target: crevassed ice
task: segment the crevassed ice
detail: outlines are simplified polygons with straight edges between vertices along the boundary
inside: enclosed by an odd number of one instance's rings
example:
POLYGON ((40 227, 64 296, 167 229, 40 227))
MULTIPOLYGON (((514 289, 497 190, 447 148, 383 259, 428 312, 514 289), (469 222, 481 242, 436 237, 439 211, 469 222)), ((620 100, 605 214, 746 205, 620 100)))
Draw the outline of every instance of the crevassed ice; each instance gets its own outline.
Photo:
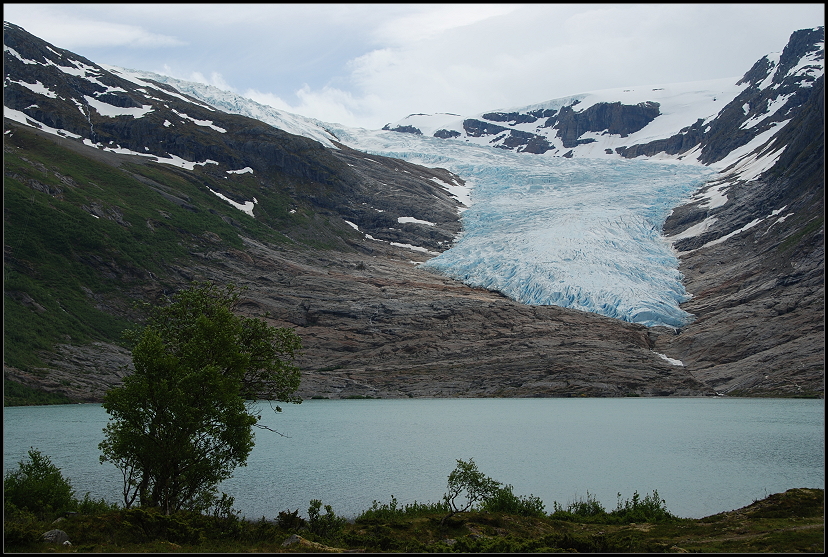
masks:
POLYGON ((471 207, 462 213, 463 231, 452 248, 423 264, 470 285, 498 291, 521 303, 569 307, 649 326, 664 325, 679 328, 693 318, 678 305, 690 298, 683 286, 677 260, 660 229, 669 212, 703 183, 710 170, 700 166, 664 162, 587 159, 567 159, 523 154, 406 134, 337 128, 332 130, 347 143, 367 151, 432 166, 444 166, 472 185, 471 207))

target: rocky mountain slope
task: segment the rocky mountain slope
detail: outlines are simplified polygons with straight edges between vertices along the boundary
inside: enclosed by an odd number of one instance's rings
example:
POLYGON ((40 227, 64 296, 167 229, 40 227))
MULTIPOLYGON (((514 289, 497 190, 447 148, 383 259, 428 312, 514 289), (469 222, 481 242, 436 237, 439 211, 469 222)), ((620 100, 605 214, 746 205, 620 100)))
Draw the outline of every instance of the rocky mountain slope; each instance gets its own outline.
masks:
POLYGON ((664 104, 644 99, 633 104, 597 103, 578 111, 576 103, 489 115, 462 129, 468 137, 500 137, 497 145, 535 156, 556 156, 542 141, 568 149, 558 155, 581 156, 608 139, 627 142, 605 156, 686 156, 733 165, 687 206, 677 208, 664 226, 679 251, 696 321, 675 333, 557 307, 522 305, 493 292, 468 287, 416 265, 447 248, 460 229, 461 202, 451 193, 464 184, 462 176, 360 151, 342 144, 327 130, 287 116, 281 119, 323 142, 291 134, 244 115, 229 113, 168 83, 97 65, 5 23, 4 28, 4 383, 64 394, 71 400, 97 400, 129 370, 128 352, 119 343, 118 330, 141 319, 128 304, 131 299, 155 300, 195 278, 247 285, 245 312, 270 315, 272 324, 294 326, 304 342, 302 396, 553 396, 698 395, 719 392, 789 395, 822 393, 824 376, 824 253, 822 213, 824 191, 823 80, 811 67, 821 60, 819 30, 795 34, 782 57, 759 62, 733 90, 714 119, 672 129, 663 145, 645 130, 663 116, 664 104), (541 119, 553 133, 521 138, 519 126, 536 125, 541 119), (508 134, 491 126, 513 125, 508 134), (727 203, 710 202, 726 194, 727 203))

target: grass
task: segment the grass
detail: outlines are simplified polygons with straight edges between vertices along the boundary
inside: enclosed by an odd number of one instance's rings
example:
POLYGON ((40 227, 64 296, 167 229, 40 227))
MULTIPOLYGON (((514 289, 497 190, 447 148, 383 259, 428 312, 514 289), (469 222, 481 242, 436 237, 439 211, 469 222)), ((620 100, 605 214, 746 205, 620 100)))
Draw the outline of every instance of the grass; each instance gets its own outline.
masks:
MULTIPOLYGON (((265 177, 250 174, 230 175, 207 166, 188 171, 167 165, 126 163, 118 168, 90 158, 17 125, 4 138, 4 363, 26 372, 39 374, 57 343, 80 345, 95 341, 121 343, 120 332, 134 324, 142 317, 131 305, 151 291, 173 291, 183 282, 178 268, 193 268, 229 249, 244 250, 242 235, 270 244, 349 249, 343 239, 351 232, 334 228, 314 207, 293 197, 291 191, 319 187, 277 172, 265 177), (257 199, 256 219, 237 210, 207 189, 241 200, 257 199)), ((48 400, 44 393, 7 383, 14 391, 13 402, 27 404, 48 400)))
POLYGON ((699 519, 685 519, 672 516, 653 517, 635 522, 617 521, 612 513, 629 511, 641 506, 667 511, 657 495, 621 501, 614 511, 607 513, 592 499, 570 503, 566 510, 556 503, 553 514, 535 517, 496 512, 470 512, 458 514, 440 525, 447 512, 444 504, 416 503, 401 506, 393 497, 389 504, 377 503, 350 522, 335 516, 326 505, 326 514, 319 514, 320 501, 311 502, 313 519, 303 520, 296 511, 280 513, 277 520, 243 520, 232 515, 224 517, 183 512, 166 517, 155 510, 137 509, 78 513, 54 525, 51 516, 41 522, 26 514, 5 517, 5 551, 10 552, 299 552, 338 552, 343 550, 373 552, 804 552, 822 553, 824 548, 824 489, 795 489, 769 496, 744 508, 699 519), (37 539, 41 533, 57 527, 68 534, 72 546, 57 546, 37 539), (569 512, 572 516, 555 518, 559 511, 569 512), (296 543, 282 546, 290 538, 296 543))

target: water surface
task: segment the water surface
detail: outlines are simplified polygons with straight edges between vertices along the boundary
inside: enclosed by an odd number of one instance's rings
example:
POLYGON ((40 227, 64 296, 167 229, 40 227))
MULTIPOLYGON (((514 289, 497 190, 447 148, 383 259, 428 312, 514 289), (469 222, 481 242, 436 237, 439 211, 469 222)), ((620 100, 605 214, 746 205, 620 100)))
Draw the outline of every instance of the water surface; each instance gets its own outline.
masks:
MULTIPOLYGON (((629 499, 636 490, 643 495, 656 489, 672 513, 685 517, 700 517, 738 508, 771 494, 797 487, 824 488, 824 400, 696 398, 552 399, 309 400, 299 405, 283 405, 284 412, 276 415, 263 405, 263 422, 288 437, 262 430, 256 431, 256 445, 247 463, 221 489, 236 498, 236 506, 247 518, 275 518, 279 511, 291 509, 306 515, 310 499, 320 499, 340 515, 353 516, 370 507, 373 500, 388 503, 393 494, 400 503, 439 501, 446 489, 446 479, 458 460, 473 458, 482 472, 502 482, 512 484, 517 495, 538 495, 551 512, 553 500, 563 504, 591 493, 609 510, 616 506, 618 492, 629 499)), ((121 474, 110 464, 100 464, 98 447, 108 416, 99 404, 4 408, 4 471, 16 466, 31 445, 48 455, 79 492, 120 502, 121 474)))

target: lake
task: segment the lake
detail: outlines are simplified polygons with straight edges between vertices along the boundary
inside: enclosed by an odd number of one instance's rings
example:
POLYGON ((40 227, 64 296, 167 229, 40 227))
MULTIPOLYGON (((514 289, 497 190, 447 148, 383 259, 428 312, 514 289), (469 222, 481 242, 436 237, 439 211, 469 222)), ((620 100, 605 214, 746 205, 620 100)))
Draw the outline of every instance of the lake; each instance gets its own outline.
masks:
MULTIPOLYGON (((586 497, 587 491, 611 510, 616 507, 618 491, 624 499, 657 491, 671 512, 682 517, 697 518, 742 507, 767 495, 793 488, 824 488, 824 400, 744 398, 691 398, 307 400, 300 405, 284 405, 281 415, 262 404, 263 423, 287 436, 256 429, 256 444, 246 467, 238 468, 233 478, 222 484, 222 490, 235 497, 237 507, 246 518, 275 518, 280 510, 297 510, 306 517, 310 499, 320 499, 340 515, 352 517, 371 507, 373 500, 388 504, 393 494, 400 503, 441 501, 447 478, 459 459, 473 459, 482 473, 514 487, 514 494, 539 496, 551 513, 554 500, 561 504, 586 497)), ((112 464, 100 464, 98 447, 108 416, 98 403, 69 405, 4 408, 4 472, 16 468, 32 446, 47 454, 81 496, 88 491, 93 497, 121 503, 121 475, 112 464)))

